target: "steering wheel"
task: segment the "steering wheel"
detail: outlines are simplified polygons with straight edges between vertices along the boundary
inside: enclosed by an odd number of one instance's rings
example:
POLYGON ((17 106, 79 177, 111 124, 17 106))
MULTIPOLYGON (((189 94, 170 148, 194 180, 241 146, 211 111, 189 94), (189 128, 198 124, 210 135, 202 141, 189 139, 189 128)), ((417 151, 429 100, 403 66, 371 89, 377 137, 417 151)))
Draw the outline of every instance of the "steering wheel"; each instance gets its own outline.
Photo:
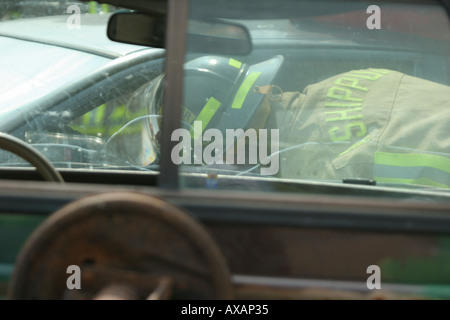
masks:
POLYGON ((160 199, 147 195, 129 191, 101 193, 74 201, 51 215, 28 239, 17 258, 8 293, 8 299, 111 299, 207 299, 233 299, 233 292, 230 275, 226 261, 215 242, 199 222, 180 209, 160 199), (80 289, 75 289, 68 284, 73 276, 68 267, 79 268, 79 279, 80 289))
POLYGON ((50 181, 59 182, 63 183, 64 181, 62 177, 59 173, 49 161, 37 151, 21 140, 10 135, 0 132, 0 148, 10 152, 22 158, 27 161, 31 164, 36 167, 36 168, 46 180, 50 181))

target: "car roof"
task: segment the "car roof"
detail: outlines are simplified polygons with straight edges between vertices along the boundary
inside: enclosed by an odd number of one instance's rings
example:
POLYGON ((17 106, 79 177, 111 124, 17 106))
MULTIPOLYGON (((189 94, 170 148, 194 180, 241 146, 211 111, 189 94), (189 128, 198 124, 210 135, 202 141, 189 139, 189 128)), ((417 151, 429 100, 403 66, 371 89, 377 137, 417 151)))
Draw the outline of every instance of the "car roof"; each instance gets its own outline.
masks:
POLYGON ((129 58, 155 50, 162 50, 147 47, 115 42, 108 39, 106 33, 106 27, 110 14, 82 14, 81 19, 81 29, 69 29, 67 23, 68 15, 28 18, 0 22, 0 77, 0 83, 4 84, 0 90, 0 99, 3 103, 0 114, 4 115, 31 101, 41 98, 60 88, 62 84, 72 83, 96 71, 122 57, 129 58))
POLYGON ((101 14, 81 14, 80 29, 70 29, 67 22, 70 15, 63 15, 21 19, 0 22, 0 36, 9 37, 29 41, 63 47, 70 49, 86 52, 112 59, 128 55, 134 52, 148 49, 148 47, 134 45, 115 42, 108 39, 106 33, 107 22, 111 14, 107 13, 101 14))
POLYGON ((0 89, 0 98, 2 102, 1 114, 15 109, 19 106, 48 94, 59 87, 63 84, 73 81, 97 69, 111 61, 111 59, 75 50, 71 50, 64 47, 55 47, 51 45, 21 40, 0 36, 0 82, 3 84, 0 89))

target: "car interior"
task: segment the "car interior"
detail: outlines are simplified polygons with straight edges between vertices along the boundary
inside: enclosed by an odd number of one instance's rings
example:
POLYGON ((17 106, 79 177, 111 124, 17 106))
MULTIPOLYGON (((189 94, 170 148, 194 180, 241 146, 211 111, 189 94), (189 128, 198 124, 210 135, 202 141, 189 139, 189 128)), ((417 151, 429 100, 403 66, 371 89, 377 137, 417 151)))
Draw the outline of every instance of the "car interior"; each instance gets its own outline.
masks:
MULTIPOLYGON (((284 60, 273 83, 284 91, 302 91, 310 85, 347 71, 371 68, 389 69, 445 85, 450 85, 450 33, 417 35, 412 27, 403 34, 384 30, 375 34, 364 25, 349 27, 352 5, 359 1, 343 1, 342 6, 314 7, 311 1, 302 1, 302 7, 310 9, 294 18, 285 17, 290 1, 263 1, 269 9, 287 2, 278 19, 249 14, 257 3, 250 1, 248 11, 238 10, 241 1, 217 0, 222 20, 251 29, 252 44, 241 52, 204 52, 202 37, 195 47, 179 45, 188 38, 185 24, 189 18, 201 17, 215 10, 207 0, 164 0, 152 1, 106 0, 101 2, 152 17, 151 24, 157 35, 151 40, 155 50, 133 53, 135 59, 117 58, 103 68, 102 72, 55 90, 49 98, 33 101, 21 117, 0 119, 4 134, 0 135, 0 249, 0 298, 13 300, 106 299, 111 298, 138 300, 398 300, 448 299, 450 295, 450 193, 446 190, 410 187, 394 188, 356 179, 338 182, 281 179, 241 174, 211 167, 176 166, 169 159, 174 142, 169 134, 181 124, 180 108, 183 104, 183 64, 199 57, 220 54, 250 65, 281 55, 284 60), (102 108, 123 108, 124 112, 131 112, 136 92, 162 74, 166 76, 163 113, 152 119, 160 124, 158 162, 138 166, 129 164, 136 145, 144 145, 142 136, 129 140, 144 130, 133 117, 101 135, 83 130, 82 119, 102 108), (80 266, 82 290, 67 287, 69 266, 80 266), (370 287, 373 265, 381 270, 381 288, 370 287), (68 117, 62 117, 64 110, 74 110, 68 117), (71 161, 67 161, 67 149, 71 152, 71 161)), ((427 10, 447 32, 450 19, 448 1, 433 2, 430 10, 422 1, 383 1, 380 6, 399 20, 397 8, 407 2, 414 10, 427 10)), ((120 26, 139 19, 123 17, 124 21, 109 19, 109 38, 119 37, 120 26)), ((124 33, 117 41, 149 46, 148 39, 124 33)), ((231 39, 218 40, 216 50, 221 45, 229 49, 231 39)), ((147 26, 151 23, 143 18, 141 25, 147 26)))

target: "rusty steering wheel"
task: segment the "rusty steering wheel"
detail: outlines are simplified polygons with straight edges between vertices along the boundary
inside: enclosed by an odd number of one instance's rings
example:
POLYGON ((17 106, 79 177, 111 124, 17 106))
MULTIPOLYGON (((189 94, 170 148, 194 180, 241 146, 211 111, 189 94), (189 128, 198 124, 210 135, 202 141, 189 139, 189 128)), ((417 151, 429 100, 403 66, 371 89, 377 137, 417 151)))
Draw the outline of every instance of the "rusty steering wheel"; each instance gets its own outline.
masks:
POLYGON ((53 214, 38 227, 28 239, 18 256, 8 292, 9 299, 152 299, 233 299, 233 292, 230 275, 226 261, 212 238, 199 222, 180 209, 160 199, 136 192, 126 191, 122 192, 110 192, 86 197, 68 204, 53 214), (79 288, 74 288, 68 284, 72 275, 68 270, 74 266, 79 268, 79 288))

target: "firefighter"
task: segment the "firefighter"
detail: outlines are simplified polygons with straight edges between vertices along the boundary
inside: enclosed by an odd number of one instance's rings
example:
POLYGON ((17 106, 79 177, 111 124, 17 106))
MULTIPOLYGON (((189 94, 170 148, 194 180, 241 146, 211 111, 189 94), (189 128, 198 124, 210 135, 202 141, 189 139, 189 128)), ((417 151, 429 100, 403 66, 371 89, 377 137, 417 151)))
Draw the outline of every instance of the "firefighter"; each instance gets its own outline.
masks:
POLYGON ((332 179, 360 178, 390 183, 423 185, 450 188, 450 87, 391 70, 381 69, 365 69, 346 72, 309 86, 302 92, 293 92, 281 93, 281 100, 269 102, 274 110, 284 110, 272 119, 272 125, 276 125, 280 130, 280 150, 287 150, 280 160, 281 175, 292 178, 319 179, 332 179))
MULTIPOLYGON (((329 180, 358 179, 390 183, 422 185, 449 188, 450 181, 450 87, 405 74, 394 70, 380 69, 351 70, 310 85, 303 92, 297 91, 283 92, 282 88, 273 84, 284 59, 281 55, 257 64, 248 65, 237 60, 222 57, 206 56, 187 62, 185 69, 185 97, 182 112, 183 122, 191 124, 195 121, 202 121, 202 129, 215 128, 222 131, 239 128, 277 128, 279 132, 279 151, 271 156, 280 156, 280 169, 276 175, 281 178, 298 179, 329 180)), ((160 115, 162 106, 161 76, 158 81, 152 81, 152 88, 144 89, 150 102, 149 113, 160 115)))

